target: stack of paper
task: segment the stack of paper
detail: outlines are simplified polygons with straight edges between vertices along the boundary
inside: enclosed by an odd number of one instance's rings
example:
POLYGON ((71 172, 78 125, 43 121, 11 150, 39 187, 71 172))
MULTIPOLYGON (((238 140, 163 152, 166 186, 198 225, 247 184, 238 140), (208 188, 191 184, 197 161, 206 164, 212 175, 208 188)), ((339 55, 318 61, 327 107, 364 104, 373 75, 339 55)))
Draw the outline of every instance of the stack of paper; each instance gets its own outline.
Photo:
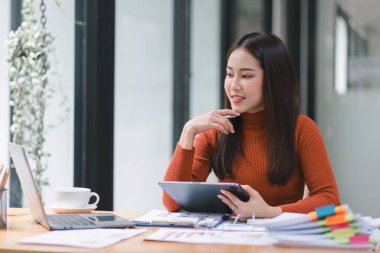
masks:
POLYGON ((153 210, 148 213, 144 215, 133 220, 134 223, 139 226, 147 226, 170 227, 185 227, 189 228, 198 227, 207 227, 211 228, 216 227, 221 224, 224 220, 229 219, 230 215, 223 214, 207 213, 179 212, 171 212, 159 210, 153 210))
POLYGON ((353 214, 348 205, 339 206, 329 205, 318 208, 313 212, 307 214, 285 213, 273 219, 263 220, 250 220, 250 225, 263 226, 267 229, 271 236, 277 240, 277 245, 302 247, 306 246, 315 247, 354 248, 365 249, 373 249, 378 247, 379 239, 379 229, 373 226, 369 223, 359 214, 353 214))

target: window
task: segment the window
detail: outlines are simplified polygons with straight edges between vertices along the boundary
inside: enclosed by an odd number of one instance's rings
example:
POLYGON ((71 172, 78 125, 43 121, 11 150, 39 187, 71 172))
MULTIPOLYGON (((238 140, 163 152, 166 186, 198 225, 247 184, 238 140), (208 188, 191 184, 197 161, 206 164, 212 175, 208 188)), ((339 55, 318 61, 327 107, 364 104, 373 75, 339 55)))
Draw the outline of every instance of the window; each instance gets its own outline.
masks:
POLYGON ((335 22, 335 64, 334 68, 335 72, 335 83, 334 87, 337 94, 342 95, 347 92, 347 77, 348 55, 348 28, 347 21, 341 15, 337 15, 335 22))
MULTIPOLYGON (((6 59, 7 50, 6 50, 5 46, 0 47, 0 58, 2 62, 0 65, 0 127, 0 131, 1 135, 0 140, 0 163, 6 163, 8 160, 8 152, 9 130, 9 82, 7 65, 4 63, 4 59, 6 59)), ((10 1, 2 1, 2 8, 0 8, 0 40, 2 45, 3 45, 7 38, 10 30, 10 1)))
POLYGON ((161 206, 161 191, 157 182, 162 179, 171 155, 172 111, 172 11, 173 0, 135 0, 131 1, 117 0, 116 4, 115 57, 115 110, 114 143, 114 210, 120 210, 137 211, 144 212, 161 206), (144 188, 144 196, 135 193, 142 187, 144 188))
MULTIPOLYGON (((51 187, 68 186, 73 185, 73 128, 74 66, 74 0, 71 1, 63 1, 58 5, 52 1, 45 2, 46 6, 46 16, 47 20, 46 27, 55 39, 53 43, 54 52, 49 55, 50 68, 49 71, 49 83, 55 87, 53 97, 47 99, 44 118, 45 136, 44 151, 52 155, 46 159, 48 168, 44 175, 49 179, 49 186, 43 188, 42 194, 45 204, 50 204, 51 187), (67 98, 66 102, 61 103, 63 96, 67 98)), ((1 64, 0 77, 2 85, 0 85, 0 119, 0 130, 1 134, 0 155, 0 163, 8 162, 9 112, 9 82, 7 65, 1 64)), ((0 11, 2 20, 0 23, 0 41, 4 42, 7 38, 10 30, 9 22, 11 13, 11 9, 9 5, 10 1, 4 1, 3 5, 0 11)), ((13 182, 10 194, 10 206, 18 206, 22 205, 20 188, 15 189, 13 182)), ((38 22, 40 19, 40 1, 34 1, 34 9, 38 22)), ((5 49, 1 46, 0 59, 5 59, 5 49)), ((12 1, 13 4, 19 1, 12 1)), ((15 8, 15 12, 20 11, 15 8)), ((18 15, 16 12, 12 15, 18 15)))

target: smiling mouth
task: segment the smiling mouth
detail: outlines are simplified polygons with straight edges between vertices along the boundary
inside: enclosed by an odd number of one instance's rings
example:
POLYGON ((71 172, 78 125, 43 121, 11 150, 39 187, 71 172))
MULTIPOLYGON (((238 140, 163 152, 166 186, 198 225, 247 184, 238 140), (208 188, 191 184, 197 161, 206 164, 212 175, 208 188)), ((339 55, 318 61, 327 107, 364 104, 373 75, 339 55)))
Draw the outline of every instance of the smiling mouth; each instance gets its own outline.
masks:
POLYGON ((240 103, 246 98, 241 96, 235 95, 231 95, 231 103, 232 101, 235 105, 236 104, 240 103))

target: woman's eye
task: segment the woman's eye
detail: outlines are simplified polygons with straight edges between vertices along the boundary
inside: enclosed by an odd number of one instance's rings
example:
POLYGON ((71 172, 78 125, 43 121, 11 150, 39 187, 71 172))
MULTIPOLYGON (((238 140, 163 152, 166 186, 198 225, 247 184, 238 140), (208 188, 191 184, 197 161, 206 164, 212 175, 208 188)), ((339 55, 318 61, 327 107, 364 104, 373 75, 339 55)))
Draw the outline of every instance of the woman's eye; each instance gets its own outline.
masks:
POLYGON ((252 75, 242 75, 242 79, 243 78, 247 79, 253 77, 252 75))
POLYGON ((233 74, 231 73, 226 73, 226 76, 231 77, 233 77, 233 74))

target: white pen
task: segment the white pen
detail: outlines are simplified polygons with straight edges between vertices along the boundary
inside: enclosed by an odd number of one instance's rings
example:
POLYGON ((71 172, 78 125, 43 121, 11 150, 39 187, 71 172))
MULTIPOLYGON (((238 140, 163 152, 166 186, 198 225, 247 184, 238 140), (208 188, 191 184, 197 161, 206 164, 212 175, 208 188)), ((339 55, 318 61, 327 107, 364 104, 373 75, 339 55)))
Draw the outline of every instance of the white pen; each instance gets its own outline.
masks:
POLYGON ((240 218, 240 214, 238 214, 235 218, 233 222, 233 224, 237 224, 236 223, 239 219, 240 218))
POLYGON ((229 118, 235 118, 237 116, 231 115, 224 115, 224 117, 229 118))

